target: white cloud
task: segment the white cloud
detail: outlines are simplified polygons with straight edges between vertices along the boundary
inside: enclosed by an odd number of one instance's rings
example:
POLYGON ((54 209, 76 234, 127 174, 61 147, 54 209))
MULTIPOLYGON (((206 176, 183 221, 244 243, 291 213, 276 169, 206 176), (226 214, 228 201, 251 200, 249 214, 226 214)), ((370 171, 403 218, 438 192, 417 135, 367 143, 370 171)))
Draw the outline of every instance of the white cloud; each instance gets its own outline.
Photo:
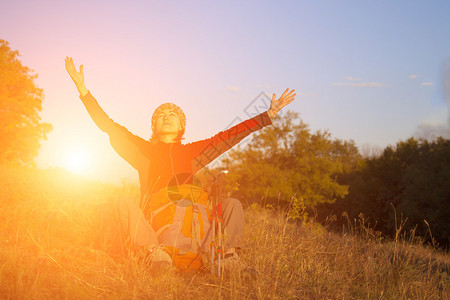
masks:
POLYGON ((231 91, 237 92, 240 91, 240 88, 235 86, 228 86, 225 88, 231 91))
POLYGON ((381 87, 386 85, 378 82, 359 82, 360 81, 363 79, 359 77, 352 77, 350 76, 345 78, 346 81, 342 82, 335 82, 331 84, 334 86, 339 86, 358 87, 381 87), (354 82, 357 81, 359 81, 358 82, 354 82))
POLYGON ((415 75, 411 75, 407 77, 410 79, 415 79, 419 76, 415 75))
POLYGON ((297 93, 296 92, 297 96, 306 97, 310 97, 308 96, 315 97, 317 96, 317 93, 297 93))
POLYGON ((423 82, 419 85, 424 86, 431 86, 432 84, 432 82, 423 82))
POLYGON ((358 77, 346 77, 345 79, 349 81, 361 81, 362 79, 358 77))
POLYGON ((384 84, 376 82, 365 82, 361 83, 357 83, 351 84, 351 87, 380 87, 384 86, 384 84))
POLYGON ((331 84, 334 86, 340 86, 359 87, 380 87, 385 86, 384 84, 377 82, 363 82, 359 83, 341 82, 335 82, 331 84))

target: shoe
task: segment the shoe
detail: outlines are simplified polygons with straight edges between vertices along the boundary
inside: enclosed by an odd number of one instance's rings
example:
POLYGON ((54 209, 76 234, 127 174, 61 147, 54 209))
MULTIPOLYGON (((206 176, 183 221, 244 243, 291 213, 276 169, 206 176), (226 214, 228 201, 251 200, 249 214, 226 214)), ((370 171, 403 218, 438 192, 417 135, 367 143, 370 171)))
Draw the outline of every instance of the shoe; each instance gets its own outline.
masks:
POLYGON ((148 249, 148 252, 146 256, 146 261, 149 265, 151 270, 156 274, 161 274, 159 273, 167 272, 173 269, 172 264, 172 260, 165 250, 164 246, 160 245, 156 245, 148 249))
POLYGON ((246 267, 246 266, 241 260, 239 256, 236 252, 231 252, 233 253, 229 253, 225 254, 222 260, 222 264, 225 269, 229 268, 236 269, 242 269, 246 267))
MULTIPOLYGON (((256 279, 257 275, 258 275, 256 269, 252 268, 248 266, 241 260, 239 256, 236 252, 231 252, 233 253, 228 253, 224 255, 223 259, 221 261, 221 265, 222 271, 226 273, 224 274, 229 274, 235 272, 237 272, 244 276, 249 277, 253 279, 256 279)), ((214 266, 217 270, 218 264, 217 266, 218 262, 216 258, 214 266)))

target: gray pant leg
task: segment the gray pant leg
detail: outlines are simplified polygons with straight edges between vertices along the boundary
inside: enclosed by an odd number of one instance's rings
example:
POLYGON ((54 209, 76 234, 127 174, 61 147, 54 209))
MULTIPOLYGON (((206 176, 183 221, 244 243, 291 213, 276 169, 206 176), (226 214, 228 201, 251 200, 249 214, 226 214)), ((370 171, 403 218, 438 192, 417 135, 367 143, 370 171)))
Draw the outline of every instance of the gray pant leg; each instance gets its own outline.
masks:
POLYGON ((243 234, 244 228, 244 216, 243 209, 242 205, 240 201, 234 198, 226 198, 222 203, 222 209, 224 229, 225 241, 225 249, 232 248, 241 247, 241 238, 243 234))
POLYGON ((130 239, 133 246, 138 246, 157 245, 158 243, 157 237, 155 232, 151 226, 146 220, 142 211, 132 197, 119 197, 116 202, 117 214, 122 228, 125 235, 126 235, 126 239, 130 239))

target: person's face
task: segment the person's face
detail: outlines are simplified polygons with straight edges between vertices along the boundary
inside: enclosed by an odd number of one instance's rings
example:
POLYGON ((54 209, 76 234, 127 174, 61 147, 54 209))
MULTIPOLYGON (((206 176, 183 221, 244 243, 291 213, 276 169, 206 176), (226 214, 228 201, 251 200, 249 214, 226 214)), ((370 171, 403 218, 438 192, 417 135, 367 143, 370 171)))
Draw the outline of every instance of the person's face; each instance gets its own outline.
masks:
POLYGON ((173 134, 178 134, 181 130, 181 123, 179 118, 176 113, 172 110, 167 108, 160 111, 156 117, 155 124, 155 130, 158 135, 173 134))

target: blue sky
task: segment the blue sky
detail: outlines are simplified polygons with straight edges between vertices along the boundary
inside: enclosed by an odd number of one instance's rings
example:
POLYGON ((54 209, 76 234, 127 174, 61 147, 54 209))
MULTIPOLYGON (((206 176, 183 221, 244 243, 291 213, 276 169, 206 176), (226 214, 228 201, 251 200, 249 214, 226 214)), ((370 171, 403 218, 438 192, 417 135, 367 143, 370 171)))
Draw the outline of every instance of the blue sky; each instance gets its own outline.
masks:
POLYGON ((86 85, 107 113, 116 121, 142 137, 149 138, 151 134, 149 120, 154 109, 162 102, 174 102, 183 108, 187 115, 186 142, 208 137, 222 130, 236 118, 245 118, 244 109, 262 92, 279 94, 287 87, 296 89, 298 96, 288 108, 297 112, 313 130, 329 130, 334 138, 354 140, 359 147, 384 147, 419 133, 417 128, 448 134, 448 104, 443 92, 443 66, 450 61, 450 1, 192 1, 78 1, 74 3, 63 1, 19 1, 4 3, 0 12, 1 38, 9 42, 11 48, 19 50, 22 62, 39 73, 37 83, 45 92, 43 120, 53 124, 54 130, 43 144, 39 160, 40 167, 65 166, 69 156, 78 151, 90 167, 84 171, 87 176, 109 180, 136 175, 110 148, 108 138, 95 127, 82 106, 74 86, 64 68, 64 56, 72 56, 77 64, 85 64, 86 85))

